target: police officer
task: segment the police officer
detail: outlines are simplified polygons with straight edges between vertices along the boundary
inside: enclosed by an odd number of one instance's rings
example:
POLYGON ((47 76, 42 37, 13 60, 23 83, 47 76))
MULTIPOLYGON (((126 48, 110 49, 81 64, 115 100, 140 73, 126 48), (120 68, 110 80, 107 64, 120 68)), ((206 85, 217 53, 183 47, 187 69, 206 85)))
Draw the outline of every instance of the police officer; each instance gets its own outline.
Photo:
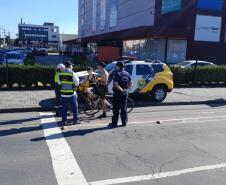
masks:
POLYGON ((60 85, 58 83, 59 78, 59 74, 65 69, 65 66, 63 64, 59 64, 57 67, 57 68, 54 79, 55 85, 55 89, 56 103, 55 105, 56 115, 58 118, 61 114, 61 100, 60 85))
POLYGON ((124 70, 122 62, 118 62, 116 65, 116 73, 114 77, 113 86, 113 112, 112 123, 109 124, 110 127, 117 127, 118 122, 119 112, 121 109, 121 116, 122 126, 126 126, 128 122, 127 107, 127 102, 128 98, 129 90, 131 87, 132 83, 130 74, 124 70))
POLYGON ((73 64, 69 61, 64 63, 66 68, 63 71, 63 72, 59 74, 59 79, 58 83, 61 87, 60 92, 61 92, 62 110, 62 123, 63 125, 61 129, 63 130, 65 125, 67 121, 67 107, 68 103, 71 105, 73 113, 73 124, 80 124, 80 122, 78 118, 78 108, 77 95, 74 89, 76 88, 74 87, 79 85, 79 79, 72 69, 73 69, 73 64))

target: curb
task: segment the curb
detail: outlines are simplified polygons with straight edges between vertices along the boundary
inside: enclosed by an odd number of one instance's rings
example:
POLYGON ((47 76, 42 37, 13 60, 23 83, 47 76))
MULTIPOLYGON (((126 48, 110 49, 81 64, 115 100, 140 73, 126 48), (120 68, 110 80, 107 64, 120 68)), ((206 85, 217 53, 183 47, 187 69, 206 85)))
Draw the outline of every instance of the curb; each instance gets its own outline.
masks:
POLYGON ((43 112, 50 111, 54 111, 54 108, 40 107, 30 107, 26 108, 18 108, 0 109, 0 114, 5 113, 16 113, 31 112, 38 112, 45 111, 43 112))
MULTIPOLYGON (((194 105, 200 105, 205 104, 209 105, 222 104, 226 105, 226 101, 224 100, 210 100, 206 101, 202 101, 186 102, 172 102, 154 103, 148 103, 148 104, 144 102, 138 103, 136 104, 135 102, 136 107, 140 108, 141 107, 158 106, 173 106, 194 105)), ((30 107, 26 108, 18 108, 0 109, 0 114, 5 113, 14 113, 31 112, 38 112, 45 111, 43 112, 50 111, 55 111, 55 109, 50 107, 30 107)))

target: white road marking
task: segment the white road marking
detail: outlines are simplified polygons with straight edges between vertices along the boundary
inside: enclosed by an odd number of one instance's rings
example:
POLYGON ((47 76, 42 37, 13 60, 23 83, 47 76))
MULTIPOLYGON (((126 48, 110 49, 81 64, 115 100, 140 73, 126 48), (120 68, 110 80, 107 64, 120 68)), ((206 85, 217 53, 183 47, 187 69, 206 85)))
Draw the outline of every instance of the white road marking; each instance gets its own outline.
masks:
POLYGON ((147 175, 140 176, 128 177, 113 179, 104 180, 92 182, 88 183, 91 185, 110 185, 127 183, 144 181, 151 180, 159 179, 164 178, 178 176, 185 174, 210 170, 214 170, 224 168, 226 168, 226 163, 221 163, 223 164, 211 165, 207 166, 203 166, 192 168, 175 171, 171 171, 159 173, 147 175))
POLYGON ((54 118, 52 113, 40 113, 41 118, 41 122, 44 132, 44 136, 45 134, 47 144, 49 148, 50 153, 52 160, 53 167, 56 177, 58 184, 59 185, 88 185, 88 184, 84 176, 81 171, 75 158, 74 157, 72 152, 69 146, 56 122, 56 119, 54 118))
MULTIPOLYGON (((226 118, 226 116, 210 116, 212 117, 208 116, 210 117, 203 117, 183 118, 173 119, 157 120, 145 121, 133 122, 129 122, 128 125, 145 124, 156 123, 156 121, 159 121, 162 125, 162 123, 175 122, 175 121, 183 123, 201 122, 206 121, 204 122, 211 121, 216 121, 217 118, 217 122, 219 120, 225 120, 226 118), (215 120, 210 120, 213 119, 215 120)), ((103 123, 95 123, 97 124, 93 123, 95 124, 84 124, 73 126, 70 127, 72 128, 74 127, 79 128, 86 127, 107 126, 107 124, 103 123)), ((119 125, 121 124, 119 121, 119 125)))

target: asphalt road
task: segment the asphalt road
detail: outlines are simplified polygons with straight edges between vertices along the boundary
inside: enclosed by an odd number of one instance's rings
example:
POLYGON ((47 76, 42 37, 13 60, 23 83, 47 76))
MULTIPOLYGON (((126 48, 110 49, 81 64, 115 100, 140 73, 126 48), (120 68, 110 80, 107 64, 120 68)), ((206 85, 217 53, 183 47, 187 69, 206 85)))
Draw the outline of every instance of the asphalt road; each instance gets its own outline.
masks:
POLYGON ((85 184, 98 185, 123 184, 128 185, 213 185, 225 185, 226 179, 226 106, 216 105, 176 106, 136 108, 129 116, 130 119, 128 127, 119 127, 115 129, 110 129, 106 126, 110 121, 110 113, 108 118, 104 120, 98 120, 94 118, 89 118, 83 115, 81 116, 82 124, 75 126, 67 126, 63 134, 57 126, 57 121, 52 115, 52 113, 34 113, 6 114, 0 114, 0 184, 7 185, 28 185, 32 184, 43 185, 53 185, 57 184, 64 185, 81 185, 85 184), (156 121, 160 121, 158 125, 156 121))

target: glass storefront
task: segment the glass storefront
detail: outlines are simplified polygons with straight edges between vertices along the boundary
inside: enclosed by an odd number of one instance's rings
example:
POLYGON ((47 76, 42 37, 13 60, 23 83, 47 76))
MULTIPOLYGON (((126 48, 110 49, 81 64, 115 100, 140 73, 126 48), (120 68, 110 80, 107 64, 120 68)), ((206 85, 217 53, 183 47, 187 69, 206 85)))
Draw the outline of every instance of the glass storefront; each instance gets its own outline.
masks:
POLYGON ((134 40, 124 41, 123 44, 123 55, 126 56, 131 56, 136 57, 140 60, 144 60, 149 59, 154 60, 158 60, 171 64, 181 62, 186 59, 187 41, 185 40, 175 40, 157 39, 146 39, 142 40, 134 40))
POLYGON ((173 64, 181 62, 185 60, 186 58, 187 41, 185 40, 168 40, 167 51, 167 59, 166 63, 173 64))

